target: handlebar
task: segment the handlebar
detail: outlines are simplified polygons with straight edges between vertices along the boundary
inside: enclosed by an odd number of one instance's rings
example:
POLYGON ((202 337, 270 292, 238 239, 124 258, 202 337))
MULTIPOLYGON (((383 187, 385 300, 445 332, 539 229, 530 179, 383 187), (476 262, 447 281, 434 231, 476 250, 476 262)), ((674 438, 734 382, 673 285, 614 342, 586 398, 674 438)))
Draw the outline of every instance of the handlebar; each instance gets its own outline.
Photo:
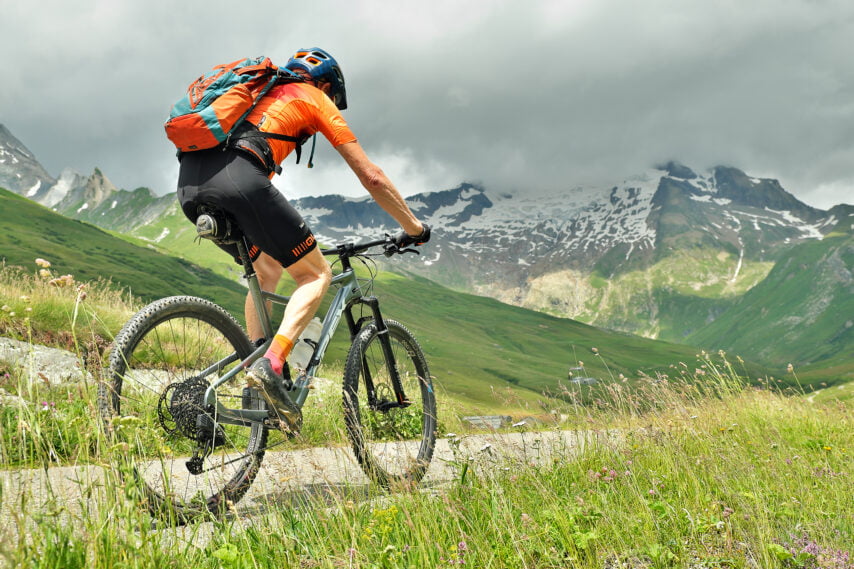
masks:
POLYGON ((321 249, 321 253, 325 256, 337 256, 342 259, 349 258, 359 255, 372 248, 382 246, 384 256, 390 257, 396 254, 412 253, 416 254, 420 254, 418 250, 408 247, 401 247, 395 243, 394 239, 390 235, 386 235, 381 239, 360 243, 350 242, 344 243, 328 249, 321 249))

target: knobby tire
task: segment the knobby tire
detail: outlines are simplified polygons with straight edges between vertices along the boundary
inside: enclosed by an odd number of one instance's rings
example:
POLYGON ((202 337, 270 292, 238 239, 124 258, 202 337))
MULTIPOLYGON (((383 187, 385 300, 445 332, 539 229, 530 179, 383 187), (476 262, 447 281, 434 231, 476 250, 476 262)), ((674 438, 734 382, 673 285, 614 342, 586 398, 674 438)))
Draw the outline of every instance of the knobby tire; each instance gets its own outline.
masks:
POLYGON ((418 343, 409 331, 397 321, 385 320, 402 385, 412 404, 405 408, 378 409, 367 400, 367 377, 373 383, 377 397, 387 402, 395 399, 389 372, 389 364, 382 348, 379 332, 375 323, 368 324, 358 333, 351 346, 345 366, 343 393, 345 421, 355 455, 361 467, 372 481, 387 488, 402 485, 416 485, 427 472, 435 448, 437 424, 435 393, 425 357, 418 343))
MULTIPOLYGON (((214 421, 217 445, 205 460, 201 474, 190 474, 186 462, 196 445, 196 439, 188 434, 202 409, 204 389, 218 374, 203 378, 198 373, 230 353, 236 353, 239 362, 255 349, 238 322, 222 308, 206 300, 189 296, 178 296, 157 300, 141 310, 128 321, 117 336, 109 360, 108 377, 99 387, 99 407, 103 425, 113 444, 112 455, 126 482, 136 482, 151 513, 167 521, 180 524, 207 514, 222 515, 244 496, 259 470, 268 436, 268 429, 260 422, 250 426, 220 425, 214 421), (241 454, 245 458, 228 463, 241 454)), ((238 377, 218 388, 218 396, 229 408, 265 409, 264 401, 253 391, 245 398, 238 377)))

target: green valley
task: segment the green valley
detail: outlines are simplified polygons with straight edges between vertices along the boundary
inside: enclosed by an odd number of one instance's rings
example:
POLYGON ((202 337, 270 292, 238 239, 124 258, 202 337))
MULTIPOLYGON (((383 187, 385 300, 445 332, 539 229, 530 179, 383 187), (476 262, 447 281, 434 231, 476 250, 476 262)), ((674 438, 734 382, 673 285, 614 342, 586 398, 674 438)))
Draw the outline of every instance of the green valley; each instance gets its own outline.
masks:
MULTIPOLYGON (((539 413, 550 411, 542 391, 557 395, 573 385, 568 380, 568 370, 575 367, 574 376, 590 376, 608 384, 622 380, 633 381, 641 374, 667 373, 682 361, 686 368, 694 365, 696 349, 603 330, 577 322, 507 305, 491 299, 455 292, 422 278, 410 278, 382 272, 373 282, 378 296, 382 299, 385 314, 408 325, 424 346, 440 389, 466 409, 539 413)), ((32 268, 35 257, 50 259, 58 273, 72 273, 79 281, 108 277, 115 286, 126 288, 141 300, 176 294, 191 294, 212 299, 238 315, 242 313, 243 289, 239 284, 190 262, 121 240, 95 227, 63 217, 11 193, 0 191, 0 220, 5 230, 0 238, 0 253, 7 264, 32 268)), ((348 340, 339 333, 329 352, 329 359, 343 358, 348 340)), ((196 250, 229 259, 209 243, 191 244, 196 250)), ((15 298, 2 301, 14 306, 15 298)))

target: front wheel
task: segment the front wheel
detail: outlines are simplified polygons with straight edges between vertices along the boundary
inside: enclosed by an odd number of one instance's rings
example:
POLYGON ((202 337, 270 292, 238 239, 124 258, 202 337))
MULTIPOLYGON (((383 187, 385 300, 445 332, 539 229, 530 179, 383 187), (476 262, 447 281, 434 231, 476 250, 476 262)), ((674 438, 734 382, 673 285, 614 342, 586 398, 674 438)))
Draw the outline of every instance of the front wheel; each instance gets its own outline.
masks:
POLYGON ((375 322, 364 327, 354 340, 349 352, 345 368, 343 394, 346 427, 357 459, 365 473, 376 483, 385 487, 419 482, 425 475, 434 451, 437 426, 436 404, 432 381, 423 352, 411 333, 402 324, 386 319, 390 352, 393 362, 389 360, 375 322), (392 370, 397 372, 408 403, 401 405, 392 381, 392 370))
MULTIPOLYGON (((244 495, 257 473, 264 454, 268 430, 261 422, 241 425, 220 423, 214 410, 205 404, 205 393, 209 385, 221 374, 236 365, 254 350, 238 322, 219 306, 199 298, 180 296, 166 298, 153 302, 134 315, 117 335, 109 361, 109 378, 99 386, 99 405, 104 425, 116 451, 117 466, 129 482, 136 481, 141 488, 145 502, 153 514, 171 521, 184 522, 203 514, 222 515, 244 495)), ((217 399, 228 408, 264 410, 266 406, 254 390, 244 389, 238 377, 217 389, 217 399)))

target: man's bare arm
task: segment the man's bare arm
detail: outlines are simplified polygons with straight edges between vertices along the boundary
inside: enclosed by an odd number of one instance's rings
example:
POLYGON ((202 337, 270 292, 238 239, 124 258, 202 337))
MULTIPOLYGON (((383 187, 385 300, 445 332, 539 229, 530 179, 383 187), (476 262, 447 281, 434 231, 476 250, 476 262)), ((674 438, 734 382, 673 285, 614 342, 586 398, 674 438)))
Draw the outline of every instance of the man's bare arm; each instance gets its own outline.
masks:
POLYGON ((336 148, 359 179, 361 183, 377 203, 398 222, 404 231, 410 235, 419 235, 423 230, 422 224, 414 215, 396 188, 380 167, 371 162, 358 142, 354 141, 340 145, 336 148))

